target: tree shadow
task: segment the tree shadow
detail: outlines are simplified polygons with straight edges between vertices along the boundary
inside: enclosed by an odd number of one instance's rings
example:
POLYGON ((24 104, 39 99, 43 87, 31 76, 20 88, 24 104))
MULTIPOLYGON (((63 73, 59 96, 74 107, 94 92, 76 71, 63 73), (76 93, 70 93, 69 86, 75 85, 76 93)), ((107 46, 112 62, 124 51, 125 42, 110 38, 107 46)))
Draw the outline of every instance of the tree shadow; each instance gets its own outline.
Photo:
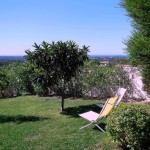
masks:
POLYGON ((48 118, 34 116, 30 116, 20 115, 12 116, 0 115, 0 123, 6 123, 11 122, 21 124, 19 123, 29 122, 42 121, 40 120, 50 119, 48 118))
POLYGON ((84 105, 76 107, 71 107, 65 108, 65 109, 61 114, 70 116, 75 118, 79 118, 79 114, 89 111, 91 111, 91 110, 95 112, 100 113, 101 110, 102 109, 94 104, 90 105, 84 105))

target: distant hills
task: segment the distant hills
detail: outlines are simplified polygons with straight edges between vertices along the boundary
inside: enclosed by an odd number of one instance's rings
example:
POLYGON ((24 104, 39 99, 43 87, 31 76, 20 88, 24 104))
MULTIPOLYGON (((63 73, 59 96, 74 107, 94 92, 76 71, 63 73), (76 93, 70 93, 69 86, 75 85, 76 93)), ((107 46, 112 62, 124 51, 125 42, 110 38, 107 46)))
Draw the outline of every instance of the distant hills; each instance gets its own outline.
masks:
MULTIPOLYGON (((95 59, 100 61, 104 61, 115 62, 115 63, 119 61, 120 64, 121 60, 120 62, 121 59, 123 63, 127 64, 128 62, 128 55, 88 55, 89 59, 95 59)), ((13 62, 24 62, 25 58, 24 56, 0 56, 0 67, 3 66, 7 65, 13 62)))
POLYGON ((0 56, 0 67, 3 66, 5 66, 13 62, 24 62, 25 59, 24 56, 0 56))
MULTIPOLYGON (((95 57, 95 59, 100 58, 128 58, 128 55, 88 55, 90 59, 94 59, 95 57)), ((14 60, 23 61, 25 60, 24 56, 0 56, 0 60, 13 60, 16 61, 14 60)))
POLYGON ((20 61, 24 61, 24 56, 0 56, 0 60, 15 60, 13 61, 17 60, 20 61))
POLYGON ((91 58, 128 58, 128 55, 124 55, 126 54, 122 55, 89 55, 88 54, 89 58, 93 59, 91 58))

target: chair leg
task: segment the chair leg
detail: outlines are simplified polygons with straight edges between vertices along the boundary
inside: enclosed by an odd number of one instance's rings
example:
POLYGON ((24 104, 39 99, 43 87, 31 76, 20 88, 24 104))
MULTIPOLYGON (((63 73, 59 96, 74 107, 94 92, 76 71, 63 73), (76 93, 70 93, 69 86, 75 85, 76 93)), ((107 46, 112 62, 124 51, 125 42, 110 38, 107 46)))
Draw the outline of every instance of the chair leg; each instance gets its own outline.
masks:
POLYGON ((95 123, 96 128, 97 126, 99 130, 103 132, 105 132, 103 129, 96 124, 95 123))
POLYGON ((90 123, 80 128, 81 129, 85 128, 91 125, 92 124, 94 123, 92 122, 90 122, 90 123))
POLYGON ((80 128, 81 129, 85 128, 93 124, 95 124, 95 125, 100 131, 105 132, 102 128, 95 123, 94 122, 90 122, 90 123, 80 128))

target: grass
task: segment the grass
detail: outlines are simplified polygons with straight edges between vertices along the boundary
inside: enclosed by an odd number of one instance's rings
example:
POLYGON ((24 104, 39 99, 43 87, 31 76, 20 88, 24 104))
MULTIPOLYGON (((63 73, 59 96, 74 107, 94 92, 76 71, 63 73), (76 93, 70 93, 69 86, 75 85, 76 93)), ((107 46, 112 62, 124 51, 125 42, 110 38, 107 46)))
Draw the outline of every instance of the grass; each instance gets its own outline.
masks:
MULTIPOLYGON (((100 111, 94 104, 99 103, 99 101, 93 100, 75 100, 65 99, 65 106, 66 110, 65 113, 60 113, 60 100, 57 98, 51 97, 53 98, 42 98, 35 96, 23 96, 21 97, 12 98, 8 99, 0 100, 0 150, 52 150, 98 150, 117 149, 117 143, 113 142, 111 138, 107 133, 103 133, 93 126, 89 126, 89 127, 82 130, 79 130, 80 127, 87 124, 88 122, 82 118, 78 116, 78 114, 89 110, 100 111)), ((100 125, 101 127, 105 128, 105 119, 100 125)), ((150 106, 146 106, 149 111, 150 106)))

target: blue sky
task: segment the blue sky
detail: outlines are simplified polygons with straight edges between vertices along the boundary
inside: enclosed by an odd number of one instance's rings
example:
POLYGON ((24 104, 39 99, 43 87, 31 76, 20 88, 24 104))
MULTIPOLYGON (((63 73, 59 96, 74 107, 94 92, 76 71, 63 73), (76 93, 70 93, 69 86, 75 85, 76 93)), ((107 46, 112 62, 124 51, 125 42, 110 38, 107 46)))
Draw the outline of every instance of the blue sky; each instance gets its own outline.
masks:
POLYGON ((50 42, 54 41, 56 42, 60 40, 64 41, 71 40, 75 41, 80 47, 83 45, 90 46, 90 54, 97 54, 101 55, 108 54, 124 54, 125 45, 123 44, 123 40, 129 36, 131 32, 131 23, 129 18, 125 15, 126 13, 118 4, 121 0, 0 0, 0 55, 24 55, 26 49, 35 50, 32 46, 35 41, 38 45, 43 41, 50 42))

